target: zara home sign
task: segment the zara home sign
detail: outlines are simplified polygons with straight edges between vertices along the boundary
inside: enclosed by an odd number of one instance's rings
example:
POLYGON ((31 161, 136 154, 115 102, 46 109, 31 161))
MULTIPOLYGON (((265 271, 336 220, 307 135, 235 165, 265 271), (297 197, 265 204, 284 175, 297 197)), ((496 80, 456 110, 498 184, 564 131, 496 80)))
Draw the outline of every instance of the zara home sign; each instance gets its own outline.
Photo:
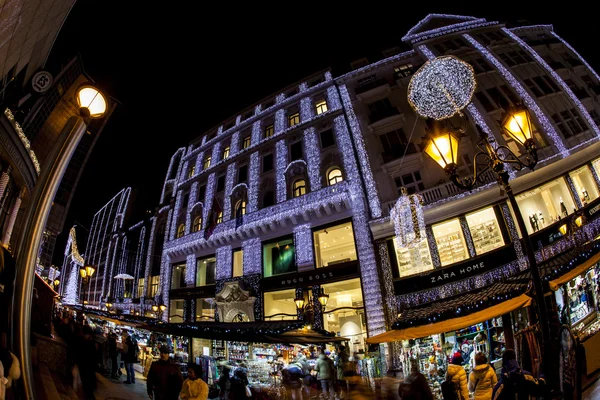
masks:
POLYGON ((441 273, 430 277, 432 283, 444 282, 444 281, 458 277, 460 279, 461 276, 470 276, 473 272, 480 271, 484 271, 485 267, 484 261, 480 261, 480 262, 464 268, 459 269, 458 272, 453 271, 441 273))

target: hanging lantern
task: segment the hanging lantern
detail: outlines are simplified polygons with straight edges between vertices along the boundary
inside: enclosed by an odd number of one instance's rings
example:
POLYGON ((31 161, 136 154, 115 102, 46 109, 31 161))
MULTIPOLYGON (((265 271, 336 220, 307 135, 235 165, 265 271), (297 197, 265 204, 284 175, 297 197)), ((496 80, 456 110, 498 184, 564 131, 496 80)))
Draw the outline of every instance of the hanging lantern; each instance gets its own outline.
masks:
POLYGON ((414 247, 420 243, 421 238, 425 237, 425 226, 423 210, 422 208, 423 200, 421 196, 417 194, 408 195, 406 188, 401 187, 401 195, 392 209, 389 215, 394 223, 397 243, 401 247, 414 247))

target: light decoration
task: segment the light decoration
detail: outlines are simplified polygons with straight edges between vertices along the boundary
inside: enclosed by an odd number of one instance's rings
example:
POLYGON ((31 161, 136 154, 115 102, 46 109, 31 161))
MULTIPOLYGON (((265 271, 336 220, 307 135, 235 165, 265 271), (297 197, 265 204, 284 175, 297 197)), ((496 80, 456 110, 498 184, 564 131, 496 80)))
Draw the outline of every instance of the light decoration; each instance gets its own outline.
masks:
POLYGON ((425 236, 425 224, 422 206, 423 202, 423 198, 417 194, 408 195, 406 188, 402 187, 400 196, 390 211, 390 219, 393 221, 396 235, 396 239, 399 246, 411 248, 416 246, 421 243, 421 238, 425 236))
POLYGON ((20 125, 15 119, 10 109, 6 108, 4 113, 7 118, 11 123, 16 131, 22 143, 27 151, 30 158, 34 166, 34 168, 39 176, 41 170, 39 162, 34 152, 28 139, 20 125))
POLYGON ((415 43, 424 41, 436 37, 461 31, 470 30, 487 26, 497 25, 498 21, 493 21, 487 22, 484 18, 467 17, 443 14, 430 14, 416 26, 410 30, 402 39, 402 41, 415 43), (419 33, 413 33, 432 17, 459 19, 467 19, 467 21, 449 25, 419 33))
POLYGON ((547 136, 551 139, 552 144, 556 146, 560 154, 564 157, 568 156, 569 152, 565 145, 563 140, 558 134, 551 123, 536 102, 522 86, 505 66, 481 44, 469 34, 463 34, 462 36, 476 48, 482 56, 483 56, 496 68, 509 84, 519 95, 523 100, 528 109, 535 115, 547 136))
POLYGON ((473 241, 469 227, 465 217, 461 216, 459 219, 463 235, 465 239, 470 257, 475 257, 476 255, 476 251, 474 246, 473 241))
POLYGON ((437 242, 431 226, 426 226, 427 241, 434 270, 435 269, 441 268, 441 261, 439 255, 439 251, 437 246, 437 242))
MULTIPOLYGON (((136 294, 139 282, 140 277, 140 273, 145 271, 142 271, 143 263, 143 258, 145 251, 145 241, 146 227, 141 227, 140 233, 136 255, 134 271, 135 271, 134 276, 134 281, 132 286, 132 297, 136 297, 133 294, 136 294)), ((143 282, 147 285, 146 281, 143 282)))
POLYGON ((311 97, 307 96, 308 97, 303 97, 300 101, 300 118, 301 122, 303 122, 310 119, 314 116, 313 103, 311 97))
POLYGON ((0 198, 1 200, 3 196, 7 186, 10 179, 10 174, 12 170, 12 168, 10 165, 1 173, 0 178, 0 198))
POLYGON ((195 286, 196 276, 196 255, 192 253, 187 255, 186 259, 185 282, 186 286, 195 286))
POLYGON ((216 184, 216 176, 215 171, 209 175, 206 187, 204 206, 203 211, 202 228, 205 229, 208 225, 209 221, 208 220, 208 216, 213 204, 214 196, 214 192, 216 184))
POLYGON ((281 203, 286 201, 287 197, 287 192, 285 172, 287 165, 287 148, 286 144, 285 139, 277 141, 275 150, 276 154, 276 197, 277 203, 281 203))
POLYGON ((300 267, 310 265, 314 262, 313 243, 312 236, 313 236, 310 223, 295 226, 293 230, 295 251, 296 265, 300 267))
MULTIPOLYGON (((144 277, 144 281, 146 285, 150 285, 150 276, 152 267, 152 263, 155 262, 153 259, 155 241, 155 237, 157 222, 157 218, 152 216, 151 220, 151 224, 150 235, 148 243, 148 248, 146 256, 145 268, 144 277)), ((146 290, 144 290, 141 297, 143 299, 145 299, 146 290)), ((143 304, 143 302, 140 303, 143 304)))
MULTIPOLYGON (((161 195, 160 202, 162 205, 165 201, 166 190, 169 184, 174 184, 176 180, 170 180, 169 177, 173 176, 173 168, 175 168, 175 162, 180 162, 180 155, 182 158, 185 153, 186 149, 182 147, 175 152, 171 158, 167 172, 165 184, 163 185, 163 189, 161 195)), ((197 170, 200 171, 200 169, 197 170)))
POLYGON ((77 304, 79 298, 78 294, 79 278, 79 269, 75 267, 72 267, 69 275, 67 284, 64 290, 64 294, 62 302, 65 304, 77 304))
POLYGON ((260 172, 260 155, 258 151, 256 151, 251 154, 250 158, 249 169, 249 185, 247 195, 248 199, 248 213, 254 212, 258 209, 259 187, 260 180, 259 176, 260 172))
POLYGON ((230 278, 232 273, 232 247, 228 245, 229 246, 223 246, 216 249, 216 279, 223 279, 230 278))
POLYGON ((243 275, 246 276, 255 274, 259 274, 259 277, 262 272, 262 253, 261 240, 258 238, 253 238, 242 242, 243 256, 243 275))
POLYGON ((552 35, 563 43, 563 45, 573 52, 579 59, 595 77, 596 79, 600 81, 600 77, 596 72, 585 60, 571 45, 559 36, 553 31, 551 33, 552 35))
POLYGON ((566 174, 564 177, 571 191, 571 193, 576 194, 573 196, 577 209, 583 208, 583 204, 579 195, 574 183, 573 180, 569 174, 566 174))
POLYGON ((288 171, 295 166, 299 166, 304 165, 304 169, 308 168, 307 167, 307 163, 303 159, 299 159, 293 161, 288 164, 284 171, 284 174, 287 174, 288 171))
POLYGON ((502 203, 500 207, 505 221, 507 224, 508 229, 513 246, 514 249, 522 268, 523 269, 527 268, 527 261, 520 240, 518 231, 514 220, 510 211, 509 207, 507 203, 502 203))
POLYGON ((560 86, 563 92, 568 95, 571 100, 579 110, 581 114, 586 120, 591 128, 595 132, 596 136, 600 136, 600 130, 592 118, 587 110, 568 85, 560 76, 560 75, 553 70, 543 58, 520 38, 508 29, 502 27, 502 31, 514 40, 534 58, 554 79, 560 86))
POLYGON ((73 226, 70 230, 65 253, 65 257, 70 255, 72 262, 79 266, 83 266, 85 262, 83 258, 79 253, 76 241, 76 236, 75 227, 73 226))
POLYGON ((251 145, 256 145, 260 143, 262 136, 262 120, 258 120, 253 123, 252 127, 251 136, 251 145))
MULTIPOLYGON (((171 273, 170 268, 169 259, 165 253, 164 248, 167 245, 165 244, 163 248, 161 262, 159 284, 157 292, 155 296, 156 298, 160 298, 162 295, 163 286, 168 279, 170 279, 171 273)), ((166 226, 169 226, 171 219, 172 214, 172 210, 169 210, 167 218, 166 226)), ((162 300, 166 303, 164 304, 168 303, 168 289, 166 294, 167 298, 162 300)), ((165 232, 165 239, 167 238, 168 232, 165 232)), ((190 237, 194 235, 187 235, 190 237)), ((165 243, 169 243, 166 240, 165 243)))
POLYGON ((283 132, 286 128, 286 114, 284 109, 280 109, 275 112, 274 128, 274 135, 276 135, 281 132, 283 132))
POLYGON ((178 190, 177 193, 176 200, 174 208, 176 214, 175 215, 171 222, 171 226, 169 234, 169 239, 172 240, 174 239, 177 231, 177 227, 180 222, 179 214, 181 211, 181 207, 183 194, 182 190, 178 190))
POLYGON ((203 167, 204 156, 205 152, 204 151, 200 151, 202 152, 199 152, 195 160, 195 167, 196 175, 194 176, 198 176, 201 172, 203 167))
POLYGON ((399 54, 397 54, 374 63, 369 64, 365 66, 347 73, 335 79, 338 84, 342 84, 347 80, 358 76, 363 75, 370 71, 375 70, 390 64, 394 64, 402 60, 410 58, 415 55, 415 50, 410 50, 399 54))
POLYGON ((304 92, 308 90, 308 86, 307 82, 303 82, 299 85, 298 90, 299 88, 299 92, 304 92))
POLYGON ((232 157, 238 154, 239 150, 240 138, 240 132, 238 131, 232 135, 232 138, 230 144, 230 157, 232 157))
POLYGON ((461 110, 470 102, 476 86, 476 82, 472 66, 465 62, 453 56, 443 56, 429 60, 412 76, 408 88, 408 100, 411 106, 420 116, 437 120, 449 118, 456 114, 462 115, 461 110))
POLYGON ((380 241, 376 243, 378 249, 379 257, 383 279, 383 286, 385 290, 385 300, 387 312, 387 317, 388 321, 392 321, 395 319, 398 308, 397 301, 394 290, 392 269, 390 261, 390 255, 386 241, 380 241))
POLYGON ((192 217, 194 208, 198 203, 197 199, 199 183, 197 181, 192 184, 189 195, 188 201, 187 210, 182 210, 186 213, 185 226, 185 233, 186 235, 190 233, 192 228, 192 217))
POLYGON ((212 163, 214 168, 215 167, 219 164, 226 160, 221 160, 221 148, 222 142, 216 142, 213 147, 212 152, 212 158, 213 162, 212 163))
POLYGON ((304 135, 304 146, 306 154, 307 165, 307 169, 311 192, 321 189, 321 174, 320 176, 321 153, 317 136, 316 130, 313 126, 304 130, 303 137, 304 135))
MULTIPOLYGON (((368 204, 373 218, 378 218, 382 216, 381 206, 375 182, 373 176, 370 162, 364 141, 359 121, 354 113, 351 99, 346 85, 339 85, 340 95, 348 121, 353 141, 356 147, 359 165, 363 166, 360 173, 366 187, 368 204)), ((338 139, 339 147, 343 155, 354 153, 352 142, 347 134, 347 128, 343 117, 339 117, 335 118, 336 136, 338 139)), ((355 175, 351 175, 355 178, 361 178, 355 175)), ((346 171, 349 171, 346 166, 346 171)))
MULTIPOLYGON (((227 166, 226 178, 225 183, 225 191, 223 213, 223 221, 228 221, 231 217, 231 196, 233 192, 233 182, 236 172, 237 162, 233 162, 227 166)), ((236 185, 236 187, 240 185, 236 185)))

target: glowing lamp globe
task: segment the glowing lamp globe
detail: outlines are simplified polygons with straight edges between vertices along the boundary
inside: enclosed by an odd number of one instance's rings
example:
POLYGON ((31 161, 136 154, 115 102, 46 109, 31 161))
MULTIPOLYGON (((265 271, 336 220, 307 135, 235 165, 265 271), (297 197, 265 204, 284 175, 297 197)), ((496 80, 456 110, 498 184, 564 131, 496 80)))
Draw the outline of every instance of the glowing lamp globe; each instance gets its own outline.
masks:
POLYGON ((99 118, 103 116, 107 108, 107 102, 104 96, 96 88, 89 86, 84 86, 78 92, 76 98, 82 114, 94 118, 99 118))
POLYGON ((155 312, 157 312, 159 307, 156 305, 152 305, 152 310, 155 312))
POLYGON ((505 132, 517 142, 525 147, 526 142, 532 140, 533 136, 529 112, 524 109, 507 114, 502 125, 505 132))
POLYGON ((297 309, 299 309, 299 310, 303 309, 305 301, 303 297, 296 297, 294 301, 296 305, 297 309))
POLYGON ((443 168, 445 169, 450 166, 456 166, 457 162, 458 148, 458 139, 450 132, 446 132, 444 133, 435 135, 427 144, 424 151, 430 157, 443 168))

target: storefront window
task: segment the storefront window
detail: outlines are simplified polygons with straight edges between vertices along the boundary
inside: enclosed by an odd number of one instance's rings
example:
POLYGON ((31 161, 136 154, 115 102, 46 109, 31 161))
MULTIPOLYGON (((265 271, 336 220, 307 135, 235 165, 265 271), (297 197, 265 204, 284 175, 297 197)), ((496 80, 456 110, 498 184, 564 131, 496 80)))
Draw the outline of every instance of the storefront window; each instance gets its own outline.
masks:
POLYGON ((362 350, 366 350, 365 342, 366 338, 366 322, 364 312, 364 305, 361 287, 360 278, 354 279, 327 284, 321 286, 330 297, 325 310, 324 317, 324 326, 325 330, 335 332, 338 336, 349 338, 350 354, 362 350))
POLYGON ((196 301, 196 308, 195 321, 214 321, 214 310, 213 302, 208 299, 198 298, 196 301))
POLYGON ((242 250, 238 250, 233 252, 233 272, 232 276, 234 277, 238 277, 243 276, 243 252, 242 250))
POLYGON ((584 166, 570 173, 570 174, 576 190, 576 195, 580 198, 582 203, 585 205, 589 202, 599 197, 599 193, 591 171, 588 166, 584 166))
POLYGON ((351 261, 357 260, 357 256, 352 225, 350 222, 319 230, 314 232, 314 240, 316 267, 319 268, 351 261))
POLYGON ((394 246, 400 277, 404 277, 419 273, 433 269, 433 265, 429 249, 428 243, 426 238, 421 239, 421 241, 413 247, 400 247, 395 237, 394 240, 394 246))
POLYGON ((158 290, 160 276, 156 275, 151 277, 151 284, 149 288, 148 298, 149 297, 151 298, 155 296, 158 290))
POLYGON ((215 277, 216 257, 207 257, 209 258, 199 259, 198 258, 197 263, 196 286, 201 286, 210 285, 215 283, 215 277))
POLYGON ((264 277, 268 277, 292 272, 296 272, 295 255, 295 249, 292 237, 278 241, 266 244, 263 247, 263 257, 264 277))
POLYGON ((535 232, 567 216, 574 211, 575 207, 568 186, 563 178, 558 178, 548 183, 518 195, 516 197, 520 210, 524 219, 527 230, 530 234, 535 232))
POLYGON ((171 289, 177 289, 182 288, 186 286, 185 281, 185 276, 186 264, 178 264, 180 265, 175 265, 173 266, 172 275, 172 280, 171 289))
POLYGON ((144 290, 144 283, 145 279, 143 278, 139 278, 138 280, 138 284, 136 294, 136 298, 139 298, 143 296, 144 290))
POLYGON ((588 271, 578 276, 570 281, 555 292, 556 299, 561 319, 563 323, 569 323, 573 326, 580 324, 588 324, 596 319, 597 304, 597 278, 595 268, 590 268, 588 271))
POLYGON ((297 315, 296 306, 294 300, 296 296, 295 289, 286 290, 264 293, 264 300, 265 320, 297 320, 297 315))
POLYGON ((171 300, 169 308, 169 322, 174 323, 180 323, 184 321, 184 306, 185 300, 171 300))
POLYGON ((438 224, 433 225, 432 228, 437 245, 441 264, 443 266, 458 262, 467 259, 469 255, 468 251, 460 223, 458 219, 455 219, 438 224))
POLYGON ((467 215, 465 216, 473 241, 473 242, 477 256, 503 246, 505 244, 496 215, 492 206, 487 208, 467 215))

